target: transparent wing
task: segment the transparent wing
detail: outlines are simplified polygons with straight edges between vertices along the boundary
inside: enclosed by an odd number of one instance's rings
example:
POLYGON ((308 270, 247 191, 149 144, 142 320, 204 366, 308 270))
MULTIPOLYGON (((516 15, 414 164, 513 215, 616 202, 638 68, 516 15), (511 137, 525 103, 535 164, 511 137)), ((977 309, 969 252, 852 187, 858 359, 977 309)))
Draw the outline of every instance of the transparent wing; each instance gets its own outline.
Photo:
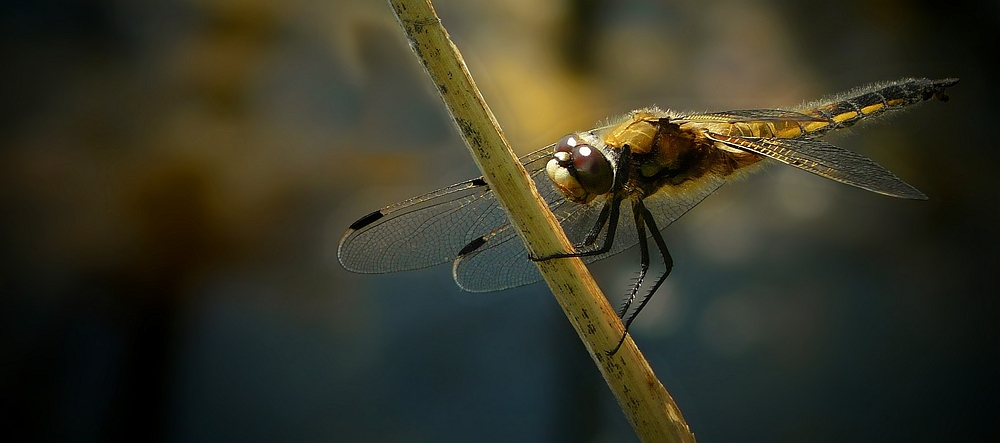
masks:
MULTIPOLYGON (((452 261, 463 247, 475 239, 506 226, 509 221, 487 184, 480 178, 460 183, 388 206, 367 215, 354 223, 341 238, 337 256, 345 269, 362 273, 386 273, 423 268, 452 261)), ((519 159, 534 176, 544 171, 544 166, 551 154, 551 145, 524 156, 519 159)))
MULTIPOLYGON (((529 260, 523 245, 511 228, 503 227, 504 232, 488 236, 483 247, 456 260, 453 269, 455 280, 463 289, 473 292, 484 292, 505 289, 539 281, 541 277, 534 263, 529 260)), ((726 180, 716 177, 706 177, 695 183, 688 183, 675 187, 665 187, 643 200, 656 219, 658 229, 663 230, 721 186, 726 180)), ((544 176, 536 179, 539 190, 547 200, 571 242, 580 245, 595 224, 606 201, 602 196, 585 206, 567 202, 559 196, 553 204, 549 197, 558 193, 551 185, 546 174, 540 174, 544 176)), ((627 198, 622 205, 615 238, 612 248, 604 254, 583 258, 584 262, 591 263, 621 252, 637 244, 638 237, 630 202, 627 198)))
MULTIPOLYGON (((714 192, 726 182, 725 178, 711 175, 692 181, 684 183, 677 186, 664 188, 643 200, 644 204, 652 214, 657 224, 657 228, 661 231, 680 218, 714 192)), ((633 224, 632 235, 635 236, 634 222, 630 220, 633 224)), ((632 244, 636 244, 637 240, 632 240, 632 244)))
POLYGON ((742 137, 708 133, 709 138, 733 147, 763 155, 804 170, 839 182, 881 194, 908 199, 927 199, 925 195, 867 157, 833 145, 821 140, 810 138, 794 138, 790 139, 742 137))

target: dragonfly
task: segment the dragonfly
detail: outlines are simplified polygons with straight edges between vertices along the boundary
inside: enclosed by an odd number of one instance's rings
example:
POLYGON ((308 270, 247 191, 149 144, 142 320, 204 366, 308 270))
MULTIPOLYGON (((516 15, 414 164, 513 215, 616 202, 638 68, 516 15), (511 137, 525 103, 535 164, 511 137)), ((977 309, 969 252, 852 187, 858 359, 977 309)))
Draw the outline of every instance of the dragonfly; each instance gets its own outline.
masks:
POLYGON ((700 113, 678 112, 651 107, 635 110, 613 122, 585 131, 571 133, 550 145, 519 158, 575 249, 547 257, 532 257, 521 242, 485 179, 479 177, 378 209, 353 222, 340 239, 337 258, 348 271, 373 274, 412 270, 451 262, 453 278, 461 289, 472 292, 498 291, 534 283, 542 278, 533 261, 572 257, 591 263, 639 245, 640 264, 638 274, 618 312, 625 331, 614 352, 621 346, 630 325, 672 271, 673 261, 661 232, 729 180, 760 170, 765 163, 777 161, 841 183, 892 197, 921 200, 928 197, 869 158, 823 141, 825 134, 932 99, 947 101, 946 89, 958 83, 958 79, 907 78, 896 81, 871 84, 791 109, 755 109, 700 113), (650 266, 650 238, 665 267, 629 314, 650 266))

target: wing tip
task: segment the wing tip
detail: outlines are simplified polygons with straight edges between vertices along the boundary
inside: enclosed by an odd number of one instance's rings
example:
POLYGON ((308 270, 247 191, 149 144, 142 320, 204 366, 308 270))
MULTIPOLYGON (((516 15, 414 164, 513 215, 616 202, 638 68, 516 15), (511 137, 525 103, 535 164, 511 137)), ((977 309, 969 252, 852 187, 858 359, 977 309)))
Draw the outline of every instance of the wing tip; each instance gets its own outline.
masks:
POLYGON ((910 200, 929 200, 929 197, 914 187, 904 182, 900 181, 898 184, 903 185, 897 187, 894 189, 866 189, 883 195, 892 197, 910 200))
POLYGON ((480 236, 465 245, 459 252, 453 262, 452 269, 452 276, 457 286, 464 291, 473 293, 482 292, 489 292, 489 290, 485 290, 469 286, 460 275, 460 267, 464 258, 468 257, 469 255, 478 250, 488 242, 485 236, 480 236))
POLYGON ((919 190, 913 186, 901 180, 898 181, 900 185, 897 190, 897 197, 905 199, 914 200, 927 200, 930 198, 919 190))
POLYGON ((337 252, 337 258, 342 267, 350 272, 361 273, 377 273, 351 263, 346 257, 345 249, 350 242, 353 234, 366 227, 378 220, 384 217, 384 213, 380 210, 376 210, 362 217, 350 225, 346 231, 342 234, 338 243, 337 252))
POLYGON ((337 249, 337 260, 344 269, 351 272, 360 273, 365 273, 363 269, 353 266, 345 257, 345 247, 351 234, 357 230, 354 229, 347 229, 341 237, 337 249))
POLYGON ((884 194, 888 196, 909 200, 922 201, 929 200, 929 197, 919 192, 915 194, 884 194))

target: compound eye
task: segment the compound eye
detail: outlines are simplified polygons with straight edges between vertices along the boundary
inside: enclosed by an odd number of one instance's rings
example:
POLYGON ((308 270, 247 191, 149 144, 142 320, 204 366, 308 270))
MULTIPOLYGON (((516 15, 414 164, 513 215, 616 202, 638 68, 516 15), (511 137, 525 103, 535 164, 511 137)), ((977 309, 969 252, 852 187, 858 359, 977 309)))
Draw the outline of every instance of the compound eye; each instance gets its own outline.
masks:
POLYGON ((572 153, 573 168, 575 169, 577 179, 586 191, 593 194, 604 194, 610 191, 614 180, 614 172, 609 162, 602 152, 589 145, 580 143, 573 148, 572 153))
POLYGON ((554 152, 557 153, 562 152, 572 154, 575 147, 583 143, 574 134, 570 134, 563 137, 555 144, 554 148, 554 152))

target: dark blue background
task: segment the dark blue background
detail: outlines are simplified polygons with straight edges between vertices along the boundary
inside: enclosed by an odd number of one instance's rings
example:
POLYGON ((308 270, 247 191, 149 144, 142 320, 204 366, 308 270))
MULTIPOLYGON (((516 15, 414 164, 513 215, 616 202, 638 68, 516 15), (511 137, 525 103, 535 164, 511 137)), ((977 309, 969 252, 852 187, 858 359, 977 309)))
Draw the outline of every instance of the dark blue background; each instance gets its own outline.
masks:
MULTIPOLYGON (((342 271, 335 259, 336 240, 351 221, 380 206, 478 174, 383 1, 338 2, 49 0, 0 3, 0 241, 3 263, 0 273, 0 393, 4 433, 36 440, 99 441, 631 441, 635 437, 552 297, 541 284, 495 294, 461 294, 445 266, 397 275, 361 276, 342 271)), ((930 103, 833 141, 876 159, 931 197, 925 202, 895 200, 836 184, 783 166, 725 187, 665 232, 676 266, 666 286, 634 326, 634 337, 702 442, 993 441, 1000 439, 1000 304, 998 298, 997 74, 999 8, 994 2, 598 1, 563 2, 439 2, 435 4, 519 152, 528 152, 607 116, 652 104, 684 110, 790 106, 866 83, 909 76, 962 78, 949 103, 930 103)), ((614 305, 624 292, 638 257, 632 250, 591 268, 614 305)))

